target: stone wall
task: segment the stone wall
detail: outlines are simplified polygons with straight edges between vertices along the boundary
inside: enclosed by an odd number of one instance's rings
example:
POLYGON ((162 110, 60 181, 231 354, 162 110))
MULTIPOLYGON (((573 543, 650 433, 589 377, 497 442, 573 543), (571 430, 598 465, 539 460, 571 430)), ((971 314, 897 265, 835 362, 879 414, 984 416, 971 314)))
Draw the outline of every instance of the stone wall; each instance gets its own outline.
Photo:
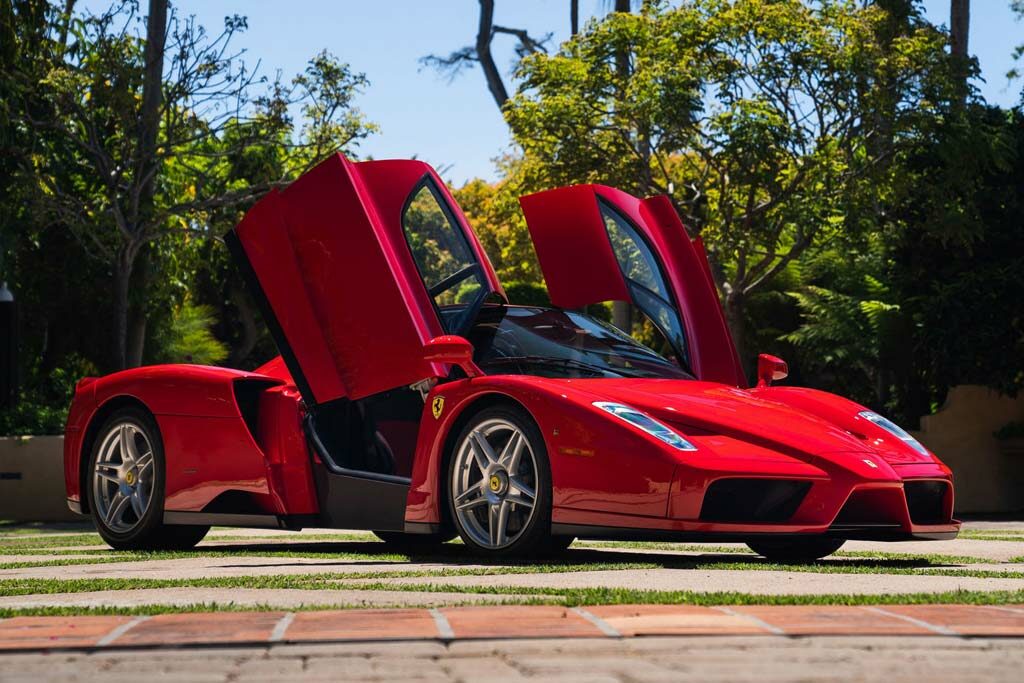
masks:
POLYGON ((955 507, 958 513, 1016 513, 1024 511, 1024 456, 1004 454, 992 434, 1009 421, 1024 420, 1024 394, 1012 399, 980 386, 963 385, 950 390, 945 403, 936 413, 922 418, 920 431, 912 433, 954 471, 955 507))
POLYGON ((83 519, 67 508, 63 469, 63 436, 38 436, 33 437, 0 437, 0 519, 24 521, 66 521, 83 519))

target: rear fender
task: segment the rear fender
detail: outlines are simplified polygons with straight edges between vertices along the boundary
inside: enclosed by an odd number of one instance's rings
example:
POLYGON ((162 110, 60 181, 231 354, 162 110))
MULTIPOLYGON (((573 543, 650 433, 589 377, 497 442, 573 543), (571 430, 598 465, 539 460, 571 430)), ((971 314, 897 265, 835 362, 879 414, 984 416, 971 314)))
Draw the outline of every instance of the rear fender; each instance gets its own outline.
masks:
POLYGON ((304 446, 295 453, 299 408, 297 394, 280 394, 281 405, 265 404, 261 395, 282 385, 279 379, 229 369, 200 366, 177 365, 140 368, 117 373, 91 382, 76 394, 67 422, 65 452, 65 476, 69 499, 84 506, 84 468, 99 426, 114 409, 127 404, 141 405, 153 415, 161 431, 167 465, 165 508, 172 511, 209 511, 213 506, 226 505, 224 512, 291 514, 290 503, 295 503, 295 514, 316 510, 315 498, 309 499, 309 489, 298 485, 293 493, 284 483, 303 475, 295 469, 304 467, 309 481, 309 465, 304 446), (287 438, 288 423, 295 427, 287 438), (291 415, 286 409, 291 403, 291 415))

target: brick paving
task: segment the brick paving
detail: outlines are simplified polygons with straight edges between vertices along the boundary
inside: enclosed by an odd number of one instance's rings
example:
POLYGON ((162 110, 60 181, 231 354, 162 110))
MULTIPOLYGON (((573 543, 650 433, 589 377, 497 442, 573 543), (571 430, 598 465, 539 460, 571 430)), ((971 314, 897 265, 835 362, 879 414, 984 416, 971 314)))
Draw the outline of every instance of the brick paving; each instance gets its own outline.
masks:
POLYGON ((771 683, 775 681, 885 681, 889 683, 953 682, 994 683, 1018 681, 1024 665, 1024 640, 909 636, 735 636, 424 641, 404 642, 363 642, 216 647, 199 650, 105 648, 96 650, 6 654, 0 657, 0 679, 5 683, 38 683, 45 681, 101 680, 105 683, 137 682, 141 680, 215 682, 368 681, 437 682, 484 681, 491 683, 538 681, 557 683, 656 683, 674 681, 771 683))
POLYGON ((883 606, 752 606, 706 607, 676 605, 566 607, 550 606, 480 606, 433 609, 347 610, 292 612, 269 611, 166 614, 149 617, 105 616, 54 617, 28 616, 0 620, 0 650, 162 647, 205 645, 412 640, 448 641, 519 638, 584 639, 674 635, 725 636, 749 635, 818 636, 822 635, 1024 637, 1024 606, 927 605, 883 606))

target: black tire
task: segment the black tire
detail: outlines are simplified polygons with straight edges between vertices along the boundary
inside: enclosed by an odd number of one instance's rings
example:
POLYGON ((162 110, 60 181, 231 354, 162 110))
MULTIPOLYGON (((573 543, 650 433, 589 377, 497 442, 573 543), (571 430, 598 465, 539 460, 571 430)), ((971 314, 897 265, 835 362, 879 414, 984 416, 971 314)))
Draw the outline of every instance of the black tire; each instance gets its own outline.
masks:
POLYGON ((477 553, 493 557, 524 557, 532 555, 547 554, 552 551, 551 524, 552 491, 550 467, 544 441, 539 429, 526 411, 514 405, 500 405, 483 409, 469 420, 456 439, 452 452, 448 453, 444 484, 445 495, 450 519, 456 531, 468 548, 477 553), (501 547, 489 547, 478 542, 473 532, 464 525, 456 509, 455 502, 454 479, 460 450, 471 433, 479 427, 495 420, 503 421, 512 425, 524 436, 533 455, 534 470, 532 479, 534 495, 533 506, 526 521, 517 530, 513 541, 501 547))
POLYGON ((200 542, 209 530, 209 526, 173 526, 163 524, 166 463, 159 429, 151 415, 141 408, 127 407, 116 410, 108 416, 98 431, 90 452, 85 486, 89 509, 98 532, 105 542, 115 550, 189 549, 200 542), (97 498, 97 486, 94 482, 101 448, 115 430, 126 424, 141 433, 152 452, 152 486, 148 503, 141 517, 132 515, 126 524, 118 524, 123 528, 114 528, 101 516, 97 498))
POLYGON ((417 534, 387 531, 374 531, 373 533, 390 548, 400 552, 424 553, 437 550, 443 544, 455 538, 456 534, 454 531, 428 534, 417 534))
POLYGON ((811 536, 804 538, 767 538, 747 542, 748 547, 765 558, 779 563, 809 563, 823 558, 835 552, 845 543, 845 539, 840 539, 823 536, 811 536))

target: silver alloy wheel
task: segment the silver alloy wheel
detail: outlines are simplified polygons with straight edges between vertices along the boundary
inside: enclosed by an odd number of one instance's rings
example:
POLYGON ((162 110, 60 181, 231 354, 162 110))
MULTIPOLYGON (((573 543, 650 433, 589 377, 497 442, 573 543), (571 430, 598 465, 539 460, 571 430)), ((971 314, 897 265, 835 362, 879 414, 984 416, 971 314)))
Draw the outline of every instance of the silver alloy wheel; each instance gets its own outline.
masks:
POLYGON ((454 509, 462 528, 478 546, 494 550, 506 547, 515 542, 527 527, 536 510, 537 466, 536 457, 525 434, 511 422, 498 417, 483 421, 467 434, 456 450, 451 485, 454 509))
POLYGON ((93 473, 93 497, 97 515, 108 529, 117 532, 130 532, 142 519, 151 502, 154 488, 154 456, 152 447, 144 431, 133 422, 121 422, 114 425, 103 438, 97 455, 93 473))

